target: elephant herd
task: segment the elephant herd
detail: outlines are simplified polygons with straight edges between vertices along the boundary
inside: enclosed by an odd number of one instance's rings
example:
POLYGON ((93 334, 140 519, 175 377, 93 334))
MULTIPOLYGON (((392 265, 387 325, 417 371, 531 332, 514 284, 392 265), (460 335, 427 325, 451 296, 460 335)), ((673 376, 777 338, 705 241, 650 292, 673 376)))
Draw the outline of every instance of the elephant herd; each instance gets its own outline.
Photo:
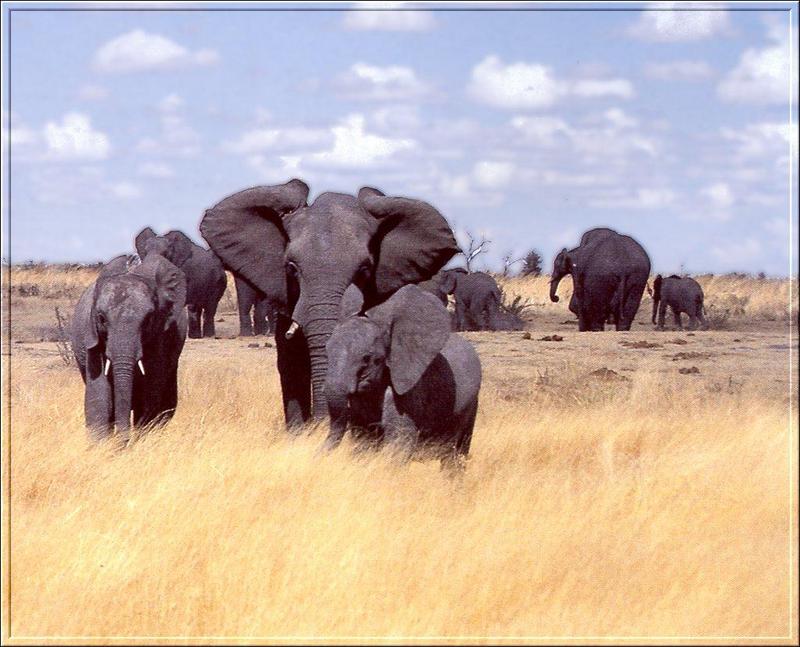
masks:
MULTIPOLYGON (((285 184, 248 188, 224 199, 204 213, 199 230, 211 249, 204 249, 176 230, 160 236, 148 227, 135 237, 136 256, 123 255, 107 262, 77 303, 72 325, 72 346, 85 386, 84 416, 92 438, 101 439, 115 433, 126 442, 131 428, 164 423, 171 418, 177 405, 178 361, 187 337, 213 337, 216 308, 226 288, 226 269, 235 277, 242 335, 274 332, 286 428, 296 434, 304 423, 330 417, 330 431, 324 446, 333 450, 348 429, 357 440, 372 445, 386 444, 409 455, 421 448, 433 451, 445 465, 461 465, 469 450, 481 383, 481 363, 472 345, 453 330, 508 330, 522 327, 502 307, 502 293, 490 274, 441 269, 460 251, 450 226, 437 209, 422 200, 390 196, 366 186, 355 195, 327 192, 308 203, 309 186, 295 178, 285 184), (455 317, 447 310, 448 294, 455 298, 455 317)), ((637 241, 605 228, 585 233, 578 248, 561 251, 555 259, 550 294, 554 302, 559 281, 571 273, 574 287, 569 309, 578 317, 580 330, 602 330, 608 320, 619 330, 629 330, 648 280, 651 261, 637 241)), ((653 317, 663 326, 665 308, 688 313, 693 326, 702 319, 702 289, 690 279, 658 277, 655 282, 653 317)))

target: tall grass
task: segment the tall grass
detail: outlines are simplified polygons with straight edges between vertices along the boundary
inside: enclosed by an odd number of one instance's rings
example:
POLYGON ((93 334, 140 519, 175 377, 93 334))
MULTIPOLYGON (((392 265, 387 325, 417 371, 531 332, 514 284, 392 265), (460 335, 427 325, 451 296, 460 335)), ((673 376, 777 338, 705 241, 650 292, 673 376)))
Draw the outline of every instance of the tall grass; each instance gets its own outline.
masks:
POLYGON ((11 560, 11 636, 175 636, 298 639, 306 637, 366 640, 372 637, 513 637, 784 636, 789 630, 790 597, 789 520, 797 515, 796 498, 790 510, 789 437, 798 420, 787 420, 786 401, 752 390, 716 393, 646 373, 630 382, 603 383, 592 392, 568 372, 547 388, 529 381, 510 390, 493 377, 483 389, 470 463, 462 480, 449 481, 433 462, 398 466, 383 454, 352 456, 348 445, 327 456, 317 455, 324 429, 293 439, 282 430, 278 383, 271 362, 189 352, 181 363, 179 411, 171 424, 144 437, 123 451, 87 443, 82 424, 82 384, 74 370, 12 357, 10 466, 11 560))

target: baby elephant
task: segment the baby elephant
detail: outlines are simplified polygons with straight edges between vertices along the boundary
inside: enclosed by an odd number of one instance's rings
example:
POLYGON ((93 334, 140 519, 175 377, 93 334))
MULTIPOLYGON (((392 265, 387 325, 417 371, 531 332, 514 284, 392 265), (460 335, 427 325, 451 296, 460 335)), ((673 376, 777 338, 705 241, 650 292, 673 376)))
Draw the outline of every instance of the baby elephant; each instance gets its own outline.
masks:
POLYGON ((673 313, 675 324, 678 328, 682 328, 681 317, 682 312, 687 313, 689 317, 689 329, 696 329, 699 322, 703 329, 708 328, 704 315, 704 295, 701 286, 692 278, 673 275, 664 278, 659 274, 654 281, 653 298, 652 323, 656 324, 656 315, 658 314, 658 328, 663 329, 665 321, 666 309, 669 305, 673 313))
POLYGON ((408 456, 414 451, 429 450, 440 459, 443 467, 461 467, 468 454, 476 415, 481 378, 480 359, 471 344, 450 331, 449 313, 437 298, 414 285, 406 285, 384 303, 367 311, 365 316, 355 316, 342 320, 334 330, 327 344, 329 367, 326 388, 331 424, 325 447, 332 450, 339 444, 348 426, 359 440, 386 443, 408 456))

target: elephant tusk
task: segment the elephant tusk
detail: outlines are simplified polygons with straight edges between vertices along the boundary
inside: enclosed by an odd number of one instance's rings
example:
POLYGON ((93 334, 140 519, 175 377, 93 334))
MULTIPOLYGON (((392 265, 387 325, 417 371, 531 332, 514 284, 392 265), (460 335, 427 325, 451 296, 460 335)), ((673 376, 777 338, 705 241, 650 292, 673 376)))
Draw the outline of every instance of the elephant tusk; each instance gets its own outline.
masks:
POLYGON ((143 363, 141 359, 139 359, 138 362, 138 366, 143 376, 145 375, 145 371, 143 363))
POLYGON ((292 338, 300 328, 300 325, 294 320, 287 331, 286 330, 285 337, 287 339, 292 339, 292 338))
POLYGON ((111 360, 107 358, 105 364, 104 371, 104 375, 108 375, 111 365, 111 360))

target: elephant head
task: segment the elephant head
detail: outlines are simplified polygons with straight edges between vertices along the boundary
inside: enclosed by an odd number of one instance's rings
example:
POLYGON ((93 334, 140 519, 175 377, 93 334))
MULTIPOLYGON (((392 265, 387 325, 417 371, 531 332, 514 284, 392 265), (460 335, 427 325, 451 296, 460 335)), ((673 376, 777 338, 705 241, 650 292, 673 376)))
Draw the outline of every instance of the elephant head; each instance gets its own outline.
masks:
MULTIPOLYGON (((94 287, 89 319, 82 333, 87 355, 87 372, 95 379, 101 372, 112 380, 114 421, 118 432, 125 438, 129 432, 135 371, 140 371, 143 375, 147 369, 143 359, 149 346, 166 330, 175 324, 176 317, 182 314, 185 298, 185 279, 182 272, 166 259, 150 252, 143 262, 127 271, 101 273, 94 287)), ((106 406, 113 403, 96 402, 96 406, 106 406)))
POLYGON ((553 268, 550 284, 550 298, 552 302, 558 302, 559 298, 556 292, 561 279, 568 274, 572 273, 575 263, 573 259, 573 252, 563 248, 555 258, 553 268))
POLYGON ((233 272, 243 275, 293 320, 287 336, 302 330, 307 345, 310 364, 313 413, 317 419, 328 415, 324 386, 329 364, 324 346, 337 322, 342 296, 349 285, 354 284, 362 291, 366 308, 379 304, 405 284, 425 280, 437 272, 458 250, 452 231, 446 221, 434 207, 420 200, 387 196, 373 188, 363 187, 356 196, 327 192, 317 197, 311 205, 307 203, 309 187, 298 178, 284 184, 251 188, 232 195, 206 211, 200 225, 201 233, 212 249, 233 272))
POLYGON ((459 278, 469 273, 463 268, 453 268, 440 272, 440 286, 442 291, 446 294, 453 294, 457 287, 459 278))
POLYGON ((169 232, 163 236, 157 236, 151 227, 146 227, 135 237, 135 247, 140 258, 144 259, 148 254, 153 253, 160 255, 180 269, 192 255, 194 243, 183 233, 175 230, 169 232))
POLYGON ((366 315, 350 317, 335 328, 327 343, 330 365, 326 383, 326 391, 331 418, 331 433, 337 444, 347 425, 349 407, 353 398, 363 399, 373 393, 382 404, 384 391, 390 384, 395 393, 403 395, 413 388, 445 345, 450 335, 450 316, 437 298, 414 285, 407 285, 399 290, 385 302, 367 311, 366 315))

